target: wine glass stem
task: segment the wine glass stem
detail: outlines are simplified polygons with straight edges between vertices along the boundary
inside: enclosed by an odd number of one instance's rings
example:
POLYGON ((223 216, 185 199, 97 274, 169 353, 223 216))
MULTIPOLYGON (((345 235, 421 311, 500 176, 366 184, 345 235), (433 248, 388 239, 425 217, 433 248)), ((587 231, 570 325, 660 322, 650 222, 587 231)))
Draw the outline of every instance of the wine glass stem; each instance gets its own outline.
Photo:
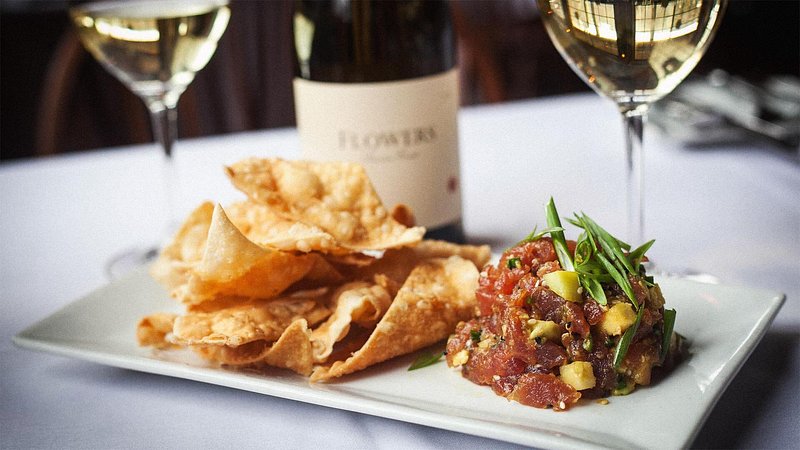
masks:
POLYGON ((165 237, 170 237, 177 227, 178 221, 176 214, 176 203, 177 173, 173 158, 173 146, 177 136, 177 114, 176 105, 167 104, 160 102, 148 103, 151 116, 154 137, 159 143, 163 151, 164 161, 162 165, 163 187, 165 195, 167 214, 165 237))
POLYGON ((644 188, 643 131, 646 115, 646 107, 639 108, 622 111, 625 133, 626 155, 627 196, 628 224, 627 237, 631 245, 638 245, 643 242, 644 226, 644 188))

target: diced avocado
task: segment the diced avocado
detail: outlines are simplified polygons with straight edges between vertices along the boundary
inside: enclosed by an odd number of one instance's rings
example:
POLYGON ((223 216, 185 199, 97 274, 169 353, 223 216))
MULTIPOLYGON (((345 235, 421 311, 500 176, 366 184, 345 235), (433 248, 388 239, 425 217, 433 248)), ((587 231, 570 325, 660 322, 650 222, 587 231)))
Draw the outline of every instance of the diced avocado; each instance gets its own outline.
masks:
POLYGON ((554 340, 558 342, 562 334, 560 325, 555 322, 542 320, 530 319, 527 323, 529 331, 529 338, 534 339, 538 337, 543 337, 549 340, 554 340))
POLYGON ((614 305, 607 311, 603 315, 599 324, 600 325, 600 329, 608 335, 620 335, 632 325, 636 322, 636 315, 630 303, 624 302, 626 303, 618 303, 614 305))
POLYGON ((584 361, 576 361, 574 362, 560 367, 560 379, 573 387, 577 390, 582 390, 592 388, 595 386, 596 382, 591 363, 584 361))
POLYGON ((580 285, 577 272, 568 271, 554 271, 543 276, 542 279, 547 287, 551 289, 555 293, 565 299, 572 302, 580 302, 582 298, 579 291, 580 285))
POLYGON ((624 379, 624 378, 617 382, 616 387, 612 391, 612 395, 617 396, 623 396, 629 394, 635 390, 636 383, 632 380, 624 379))

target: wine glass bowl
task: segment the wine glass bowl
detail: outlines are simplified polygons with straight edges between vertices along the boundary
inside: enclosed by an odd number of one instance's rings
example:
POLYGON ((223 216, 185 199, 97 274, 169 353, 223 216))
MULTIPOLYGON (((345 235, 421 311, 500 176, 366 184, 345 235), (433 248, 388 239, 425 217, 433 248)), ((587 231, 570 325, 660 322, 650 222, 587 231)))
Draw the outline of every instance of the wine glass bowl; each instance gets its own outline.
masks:
MULTIPOLYGON (((197 72, 204 68, 216 51, 217 45, 229 22, 230 12, 227 0, 109 0, 96 2, 81 3, 70 8, 70 16, 84 46, 102 66, 144 101, 150 113, 154 136, 165 154, 164 179, 168 215, 174 214, 173 184, 176 175, 171 161, 173 145, 177 136, 176 122, 177 118, 176 109, 179 98, 193 80, 197 72)), ((111 260, 106 270, 113 278, 152 259, 157 253, 154 247, 126 251, 111 260)), ((174 221, 171 217, 166 220, 166 232, 172 227, 174 221)))
POLYGON ((615 102, 624 117, 628 174, 628 240, 641 242, 643 231, 643 203, 642 138, 644 121, 649 105, 671 92, 694 68, 706 50, 719 25, 727 0, 640 0, 620 1, 598 0, 537 0, 543 22, 553 43, 570 66, 592 89, 615 102))
POLYGON ((230 12, 226 1, 179 2, 166 0, 152 1, 140 0, 136 1, 108 1, 81 5, 71 9, 71 15, 83 43, 89 52, 111 73, 147 103, 162 101, 168 104, 174 104, 182 93, 194 79, 195 74, 205 66, 213 55, 230 18, 230 12))

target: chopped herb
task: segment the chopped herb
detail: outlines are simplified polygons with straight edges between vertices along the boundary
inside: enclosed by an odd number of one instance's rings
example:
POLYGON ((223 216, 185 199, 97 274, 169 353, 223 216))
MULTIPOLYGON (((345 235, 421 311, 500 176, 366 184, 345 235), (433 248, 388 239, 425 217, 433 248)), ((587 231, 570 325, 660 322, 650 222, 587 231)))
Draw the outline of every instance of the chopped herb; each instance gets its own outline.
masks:
POLYGON ((507 261, 507 265, 508 269, 522 268, 522 263, 520 259, 521 258, 514 257, 513 258, 509 258, 507 261))
POLYGON ((584 340, 582 344, 583 349, 588 352, 591 352, 593 349, 593 339, 590 333, 584 340))
POLYGON ((615 370, 618 370, 626 355, 629 347, 641 321, 643 313, 645 308, 640 308, 637 314, 636 321, 624 332, 615 349, 613 363, 615 370))
POLYGON ((408 371, 410 371, 418 369, 432 365, 440 360, 444 356, 444 352, 439 352, 435 353, 423 353, 418 356, 413 363, 409 366, 408 371))
POLYGON ((669 351, 676 316, 676 312, 673 308, 669 310, 664 310, 663 317, 663 322, 662 343, 660 357, 660 362, 663 363, 669 351))
POLYGON ((470 336, 473 342, 478 343, 481 339, 482 331, 481 329, 475 330, 474 329, 470 331, 470 336))
POLYGON ((615 341, 613 337, 607 336, 605 340, 604 344, 607 348, 611 348, 615 346, 615 341))

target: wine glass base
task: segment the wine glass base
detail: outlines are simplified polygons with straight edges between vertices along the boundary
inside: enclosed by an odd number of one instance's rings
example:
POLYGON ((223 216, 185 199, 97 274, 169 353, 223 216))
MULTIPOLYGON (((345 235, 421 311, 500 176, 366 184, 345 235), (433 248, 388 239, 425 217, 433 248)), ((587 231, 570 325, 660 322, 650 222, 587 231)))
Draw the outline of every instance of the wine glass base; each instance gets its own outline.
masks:
POLYGON ((123 251, 113 256, 106 264, 105 269, 107 277, 111 280, 116 280, 126 275, 135 270, 143 268, 153 262, 158 256, 160 250, 158 246, 155 245, 142 248, 134 248, 123 251))

